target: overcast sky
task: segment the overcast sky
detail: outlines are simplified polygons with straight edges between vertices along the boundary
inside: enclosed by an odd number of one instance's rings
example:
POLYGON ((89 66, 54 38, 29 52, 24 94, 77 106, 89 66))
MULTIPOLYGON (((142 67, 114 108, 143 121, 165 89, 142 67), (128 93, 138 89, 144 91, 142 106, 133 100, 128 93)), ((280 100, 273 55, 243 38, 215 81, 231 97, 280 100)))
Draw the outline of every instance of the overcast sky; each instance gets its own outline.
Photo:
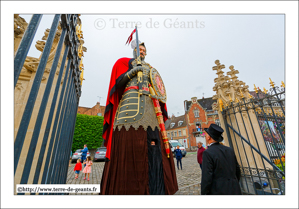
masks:
MULTIPOLYGON (((269 77, 279 86, 285 79, 285 58, 284 50, 285 38, 284 23, 285 15, 88 15, 81 14, 82 30, 87 51, 83 56, 84 70, 84 78, 79 106, 92 107, 99 100, 102 106, 106 104, 107 94, 112 67, 118 58, 125 57, 132 57, 132 50, 130 46, 124 44, 137 22, 139 38, 147 46, 147 55, 145 60, 158 70, 166 86, 168 114, 184 115, 184 100, 189 100, 193 97, 211 97, 215 94, 213 90, 214 80, 218 75, 212 69, 217 59, 227 67, 224 69, 225 75, 231 64, 240 72, 237 76, 248 85, 250 90, 253 90, 254 84, 259 87, 269 89, 269 77)), ((39 30, 33 42, 41 39, 46 28, 50 28, 54 15, 44 15, 40 24, 39 30)), ((28 56, 39 57, 40 53, 32 46, 28 56)), ((21 15, 28 23, 32 15, 21 15)))

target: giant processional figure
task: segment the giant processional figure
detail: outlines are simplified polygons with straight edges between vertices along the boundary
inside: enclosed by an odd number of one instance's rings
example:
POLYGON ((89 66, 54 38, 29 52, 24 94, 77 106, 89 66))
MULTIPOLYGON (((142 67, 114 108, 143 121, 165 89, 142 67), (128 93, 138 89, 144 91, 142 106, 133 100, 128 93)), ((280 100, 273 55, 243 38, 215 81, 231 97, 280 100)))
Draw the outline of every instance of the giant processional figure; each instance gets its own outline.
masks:
POLYGON ((111 75, 104 118, 104 125, 103 132, 104 144, 107 148, 106 159, 101 182, 101 194, 116 195, 165 195, 174 194, 178 189, 177 181, 173 159, 170 149, 164 123, 168 118, 166 104, 166 92, 164 84, 158 71, 149 64, 144 61, 146 54, 146 48, 144 43, 138 40, 137 25, 126 42, 132 46, 134 58, 121 58, 117 60, 113 67, 111 75), (132 41, 133 33, 136 33, 136 40, 132 41))

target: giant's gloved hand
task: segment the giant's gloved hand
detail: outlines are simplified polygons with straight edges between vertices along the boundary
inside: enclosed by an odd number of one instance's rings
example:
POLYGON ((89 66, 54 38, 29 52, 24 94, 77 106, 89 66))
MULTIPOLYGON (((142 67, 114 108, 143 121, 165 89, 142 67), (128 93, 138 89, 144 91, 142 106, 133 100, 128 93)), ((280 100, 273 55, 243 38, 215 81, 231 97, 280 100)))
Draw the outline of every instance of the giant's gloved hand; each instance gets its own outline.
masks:
POLYGON ((121 80, 117 85, 116 87, 118 88, 127 84, 127 82, 135 76, 136 76, 139 71, 144 71, 142 70, 146 68, 143 67, 141 66, 137 66, 135 67, 125 74, 121 80))
POLYGON ((129 79, 130 79, 136 75, 138 75, 136 74, 140 71, 143 71, 145 68, 142 66, 137 66, 135 67, 128 72, 127 75, 129 79))

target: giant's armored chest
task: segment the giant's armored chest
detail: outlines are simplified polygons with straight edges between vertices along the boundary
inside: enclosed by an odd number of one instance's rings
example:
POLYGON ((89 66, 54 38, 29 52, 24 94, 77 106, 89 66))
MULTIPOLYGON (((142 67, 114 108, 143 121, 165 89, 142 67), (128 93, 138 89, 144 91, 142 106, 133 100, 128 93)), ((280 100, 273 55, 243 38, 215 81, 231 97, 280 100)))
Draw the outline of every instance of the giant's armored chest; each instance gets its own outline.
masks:
MULTIPOLYGON (((140 90, 139 89, 139 81, 137 76, 133 76, 127 84, 121 100, 119 104, 114 123, 114 129, 116 126, 120 127, 124 126, 128 128, 131 124, 136 128, 133 124, 137 123, 143 126, 150 126, 154 127, 158 125, 157 120, 155 116, 154 108, 151 100, 148 96, 149 90, 148 86, 150 82, 149 74, 150 72, 150 65, 144 62, 142 64, 145 69, 143 70, 142 83, 142 92, 147 94, 139 94, 140 90), (155 123, 153 124, 146 124, 148 123, 155 123), (150 110, 151 114, 148 114, 150 110), (145 125, 145 121, 147 121, 145 125), (149 120, 148 115, 150 118, 149 120)), ((133 60, 132 64, 133 66, 136 64, 133 60)))

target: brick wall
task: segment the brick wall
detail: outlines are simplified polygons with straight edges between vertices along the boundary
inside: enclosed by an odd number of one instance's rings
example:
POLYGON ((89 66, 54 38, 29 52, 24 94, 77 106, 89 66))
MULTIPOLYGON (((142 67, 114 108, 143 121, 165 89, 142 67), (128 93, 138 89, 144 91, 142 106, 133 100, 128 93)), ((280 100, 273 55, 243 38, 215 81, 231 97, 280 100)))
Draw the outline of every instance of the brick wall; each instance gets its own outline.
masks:
POLYGON ((90 115, 96 116, 99 113, 103 114, 101 115, 104 116, 105 108, 105 106, 100 106, 100 104, 98 101, 97 104, 94 106, 90 108, 86 107, 80 107, 79 105, 77 113, 81 114, 90 115))

